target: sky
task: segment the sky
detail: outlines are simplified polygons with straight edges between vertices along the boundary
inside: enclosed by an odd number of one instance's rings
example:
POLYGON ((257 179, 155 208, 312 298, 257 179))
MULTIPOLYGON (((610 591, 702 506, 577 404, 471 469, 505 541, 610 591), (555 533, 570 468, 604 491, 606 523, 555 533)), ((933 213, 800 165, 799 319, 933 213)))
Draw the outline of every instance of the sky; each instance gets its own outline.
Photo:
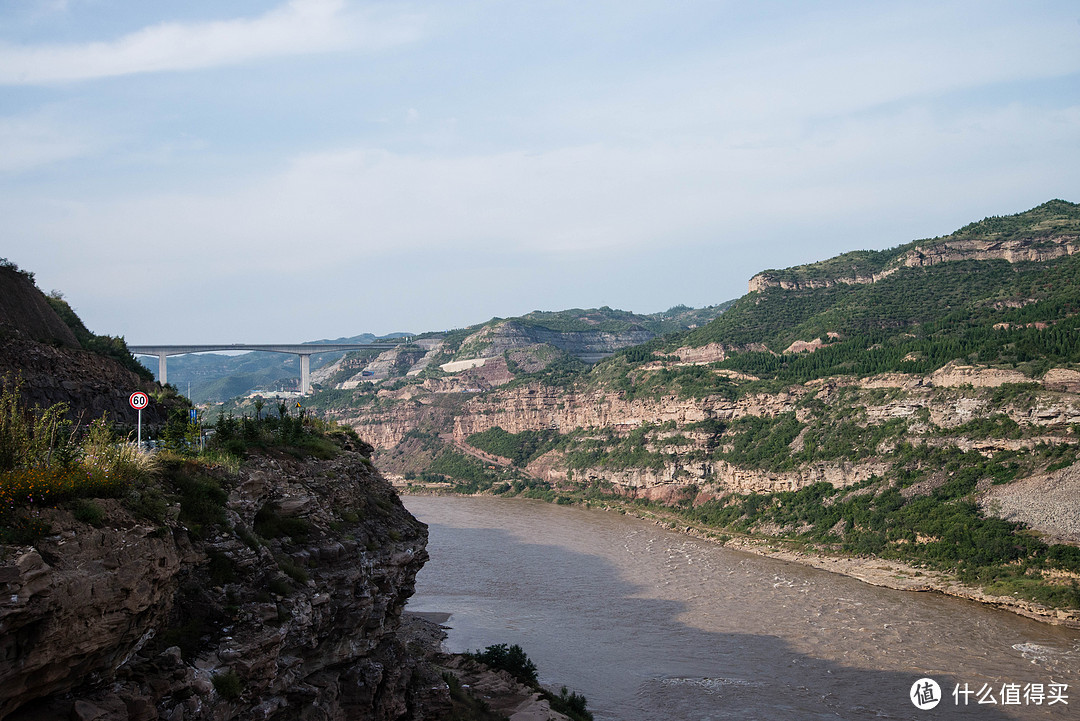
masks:
POLYGON ((1080 202, 1080 5, 1066 2, 755 2, 635 0, 257 1, 25 0, 0 3, 0 255, 33 272, 42 291, 60 290, 93 332, 124 336, 129 343, 280 343, 378 333, 443 330, 539 310, 609 306, 645 314, 681 304, 700 307, 739 297, 756 272, 948 233, 982 217, 1018 213, 1055 197, 1080 202))

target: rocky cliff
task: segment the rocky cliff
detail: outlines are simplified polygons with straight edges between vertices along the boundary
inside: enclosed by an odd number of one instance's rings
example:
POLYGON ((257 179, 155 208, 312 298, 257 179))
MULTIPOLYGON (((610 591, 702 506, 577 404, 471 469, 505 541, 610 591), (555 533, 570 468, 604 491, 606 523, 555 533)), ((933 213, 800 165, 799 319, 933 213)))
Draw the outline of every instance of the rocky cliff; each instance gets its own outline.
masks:
MULTIPOLYGON (((398 449, 419 428, 446 433, 458 446, 468 445, 468 437, 496 427, 510 433, 552 431, 562 438, 561 445, 525 468, 533 477, 558 485, 570 479, 605 481, 629 494, 660 498, 679 496, 679 489, 691 486, 710 494, 796 490, 821 481, 842 487, 884 475, 892 463, 884 458, 895 442, 945 444, 989 455, 1051 447, 1075 448, 1080 441, 1073 429, 1080 423, 1080 372, 1053 368, 1035 385, 1021 373, 951 364, 931 375, 885 374, 862 379, 840 378, 808 382, 777 393, 758 393, 730 399, 715 395, 690 399, 668 394, 629 399, 626 393, 595 389, 582 393, 532 384, 461 400, 456 409, 429 398, 387 393, 383 409, 350 418, 381 452, 378 458, 392 472, 401 472, 398 449), (741 439, 740 419, 776 425, 789 416, 795 430, 782 448, 783 454, 799 459, 779 468, 765 459, 724 451, 741 439), (847 420, 859 428, 844 448, 806 453, 807 435, 820 447, 847 420), (645 455, 623 465, 596 451, 616 452, 635 435, 645 455), (969 428, 964 426, 988 417, 999 419, 997 428, 969 428), (880 435, 880 448, 859 448, 862 437, 880 435), (587 446, 594 451, 592 464, 583 465, 578 451, 587 446)), ((655 363, 652 373, 664 372, 655 363)))
POLYGON ((22 398, 26 405, 47 407, 57 403, 67 403, 72 417, 87 422, 106 413, 112 421, 131 426, 136 424, 136 411, 129 406, 128 399, 132 392, 139 390, 152 394, 153 400, 142 416, 143 424, 159 424, 165 421, 173 404, 162 396, 160 387, 155 383, 147 381, 108 358, 77 348, 61 347, 9 335, 0 345, 0 378, 6 378, 13 383, 20 378, 22 382, 22 398))
POLYGON ((235 475, 185 466, 170 469, 165 504, 150 518, 117 501, 104 501, 105 519, 97 528, 75 520, 69 511, 54 509, 41 512, 52 532, 31 546, 2 548, 0 620, 0 719, 37 719, 382 719, 430 717, 445 700, 445 685, 405 649, 396 634, 403 605, 412 592, 415 575, 426 559, 426 527, 408 514, 389 485, 358 454, 347 453, 334 460, 301 462, 289 456, 257 456, 235 475))

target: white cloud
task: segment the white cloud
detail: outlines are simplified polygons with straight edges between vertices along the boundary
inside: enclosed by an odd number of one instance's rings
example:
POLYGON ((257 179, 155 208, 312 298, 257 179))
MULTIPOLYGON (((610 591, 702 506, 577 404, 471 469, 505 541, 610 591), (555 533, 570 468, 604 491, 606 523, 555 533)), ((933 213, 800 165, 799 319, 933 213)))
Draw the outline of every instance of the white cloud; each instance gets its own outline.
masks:
POLYGON ((17 173, 53 163, 99 152, 107 143, 99 138, 93 138, 82 128, 57 120, 50 111, 44 110, 25 116, 0 118, 0 173, 17 173))
MULTIPOLYGON (((980 14, 974 5, 833 6, 751 27, 735 23, 686 48, 649 47, 647 33, 601 53, 568 53, 574 62, 559 66, 559 48, 518 58, 497 55, 551 29, 508 25, 497 0, 426 6, 426 21, 361 9, 371 5, 311 0, 283 5, 259 17, 225 22, 158 25, 104 44, 0 48, 0 82, 46 82, 237 63, 261 57, 347 48, 377 48, 410 41, 429 26, 440 29, 438 41, 370 60, 361 73, 330 56, 309 92, 188 113, 200 98, 175 95, 162 104, 139 84, 73 86, 59 111, 0 120, 0 171, 15 172, 103 150, 99 167, 85 162, 13 179, 0 195, 4 234, 27 248, 4 253, 40 274, 67 272, 45 284, 137 306, 157 297, 155 313, 170 315, 170 296, 199 284, 224 307, 243 303, 236 284, 288 277, 295 287, 269 290, 266 308, 298 289, 361 295, 377 275, 430 278, 407 291, 436 301, 450 289, 463 304, 483 305, 485 267, 509 277, 542 268, 573 268, 580 278, 610 272, 612 260, 651 257, 691 258, 718 276, 820 258, 856 247, 882 247, 951 230, 984 215, 1016 212, 1079 187, 1080 108, 1057 79, 1080 71, 1074 24, 1022 9, 980 14), (266 112, 271 105, 299 114, 266 112)), ((578 6, 569 4, 550 25, 570 28, 578 6)), ((713 302, 742 291, 744 279, 710 297, 713 302)), ((677 302, 682 286, 648 288, 677 302)), ((216 99, 230 91, 231 74, 213 86, 216 99)), ((11 94, 32 102, 39 92, 11 94)), ((625 292, 645 293, 628 280, 625 292)))
MULTIPOLYGON (((1013 106, 991 114, 971 114, 945 122, 920 109, 893 116, 852 120, 791 145, 738 148, 707 142, 626 147, 587 145, 536 153, 514 152, 470 156, 408 155, 362 148, 302 156, 279 174, 235 188, 207 187, 202 192, 32 209, 31 214, 49 220, 26 232, 53 245, 53 254, 76 266, 115 256, 104 272, 119 288, 131 272, 164 278, 180 269, 225 281, 237 274, 292 271, 301 282, 313 283, 323 272, 371 266, 391 272, 390 260, 448 250, 476 260, 490 253, 522 259, 543 255, 578 264, 661 245, 709 244, 714 263, 726 246, 734 249, 760 237, 778 237, 803 227, 824 227, 908 215, 913 207, 925 218, 960 211, 959 223, 973 220, 972 206, 989 213, 1018 211, 1017 202, 1036 203, 1065 194, 1080 181, 1077 171, 1057 158, 1080 144, 1080 108, 1051 112, 1013 106)), ((862 240, 862 247, 882 247, 915 237, 885 222, 881 236, 862 240)), ((953 227, 929 228, 943 234, 953 227)))
POLYGON ((420 18, 409 15, 385 16, 353 10, 342 0, 293 0, 257 18, 198 23, 164 23, 146 28, 112 41, 81 44, 31 46, 0 44, 0 84, 43 84, 141 73, 198 69, 240 63, 262 57, 315 53, 354 48, 377 50, 415 41, 420 35, 420 18))
POLYGON ((1076 18, 1018 12, 1004 20, 999 13, 980 13, 962 4, 938 7, 901 5, 865 5, 860 12, 848 6, 815 20, 793 24, 781 18, 765 33, 729 34, 720 28, 716 44, 702 52, 671 56, 624 84, 555 98, 533 122, 538 127, 590 128, 627 137, 655 137, 658 133, 692 135, 729 136, 734 143, 788 142, 788 138, 773 133, 801 133, 802 123, 870 111, 896 112, 896 105, 931 100, 967 91, 1039 79, 1063 77, 1080 72, 1076 18))

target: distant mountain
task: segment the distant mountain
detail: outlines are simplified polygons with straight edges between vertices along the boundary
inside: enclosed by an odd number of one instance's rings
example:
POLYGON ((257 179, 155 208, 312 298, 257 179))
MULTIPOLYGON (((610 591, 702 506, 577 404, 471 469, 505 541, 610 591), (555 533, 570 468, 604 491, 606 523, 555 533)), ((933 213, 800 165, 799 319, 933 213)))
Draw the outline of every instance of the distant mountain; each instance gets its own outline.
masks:
POLYGON ((350 390, 365 382, 380 383, 395 379, 436 380, 453 374, 452 384, 467 389, 484 389, 520 378, 561 376, 582 371, 592 363, 623 349, 638 345, 671 332, 687 331, 705 324, 723 312, 729 302, 700 309, 680 305, 663 312, 643 315, 607 307, 556 311, 536 311, 514 318, 494 318, 486 322, 443 333, 426 333, 415 336, 411 345, 379 353, 360 351, 352 353, 312 374, 317 389, 350 390))

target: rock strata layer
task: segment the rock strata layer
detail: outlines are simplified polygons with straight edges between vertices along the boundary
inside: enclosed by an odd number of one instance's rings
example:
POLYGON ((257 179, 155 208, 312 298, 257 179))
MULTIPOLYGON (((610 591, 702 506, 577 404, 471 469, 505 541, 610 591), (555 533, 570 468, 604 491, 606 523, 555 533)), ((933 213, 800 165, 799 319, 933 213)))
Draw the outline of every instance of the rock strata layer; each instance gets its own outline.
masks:
POLYGON ((448 701, 446 685, 423 661, 412 656, 397 635, 403 605, 413 592, 415 575, 426 560, 427 528, 406 511, 387 482, 360 455, 348 453, 332 461, 301 462, 289 457, 261 456, 246 464, 235 478, 222 472, 214 479, 229 493, 222 524, 185 527, 174 505, 160 524, 133 516, 117 501, 100 501, 108 518, 100 529, 78 522, 64 509, 42 512, 53 532, 32 546, 4 548, 0 572, 0 717, 15 720, 70 718, 121 721, 201 719, 358 719, 435 718, 448 701))

